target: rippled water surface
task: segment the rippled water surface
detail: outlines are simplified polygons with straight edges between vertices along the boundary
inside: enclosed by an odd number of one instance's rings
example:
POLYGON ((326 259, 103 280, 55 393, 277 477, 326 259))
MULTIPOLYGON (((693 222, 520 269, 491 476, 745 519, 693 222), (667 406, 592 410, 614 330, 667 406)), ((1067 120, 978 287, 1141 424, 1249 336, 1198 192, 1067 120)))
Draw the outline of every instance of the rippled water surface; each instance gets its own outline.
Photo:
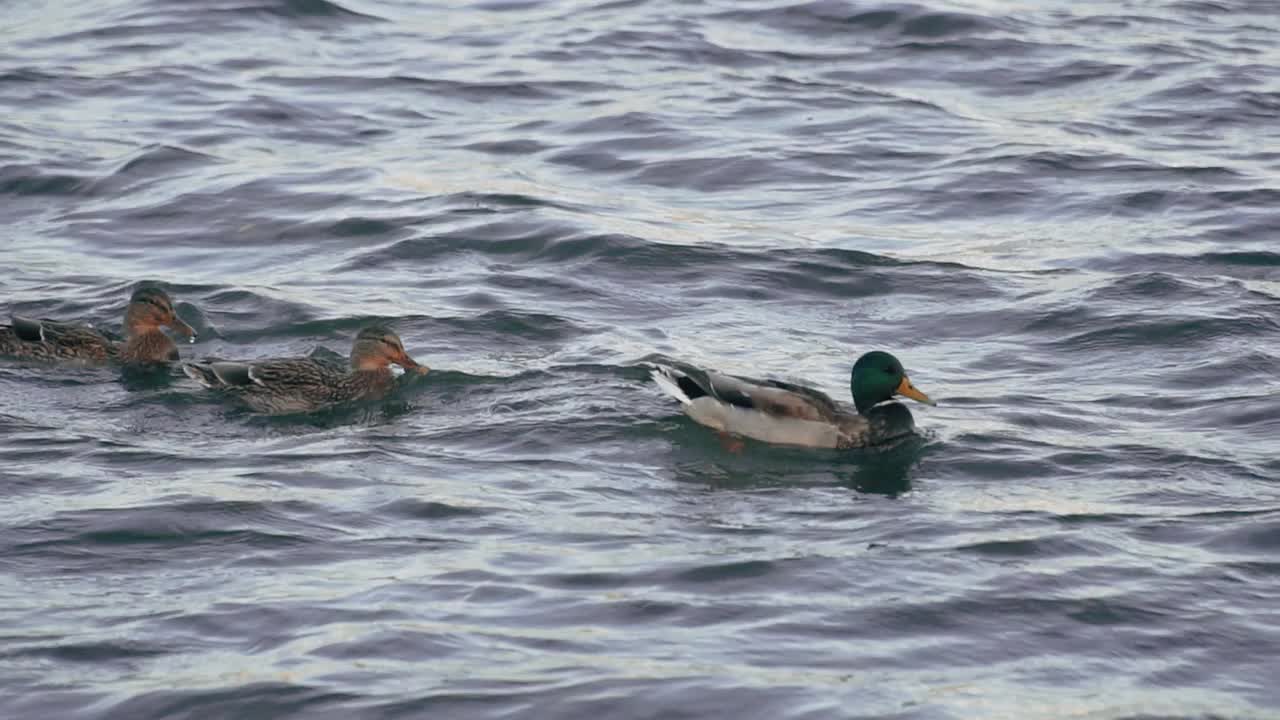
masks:
POLYGON ((264 357, 346 350, 360 326, 385 319, 433 372, 386 403, 315 416, 261 419, 221 402, 182 377, 136 382, 113 371, 0 362, 0 716, 8 718, 1000 718, 1275 717, 1280 711, 1280 121, 1280 14, 1264 0, 849 2, 734 1, 90 0, 78 3, 4 3, 0 50, 0 311, 118 326, 129 291, 144 279, 164 283, 202 335, 186 357, 264 357), (872 347, 893 350, 941 407, 912 406, 920 436, 888 450, 839 452, 725 445, 649 383, 645 361, 672 357, 743 373, 806 380, 843 399, 852 360, 872 347))

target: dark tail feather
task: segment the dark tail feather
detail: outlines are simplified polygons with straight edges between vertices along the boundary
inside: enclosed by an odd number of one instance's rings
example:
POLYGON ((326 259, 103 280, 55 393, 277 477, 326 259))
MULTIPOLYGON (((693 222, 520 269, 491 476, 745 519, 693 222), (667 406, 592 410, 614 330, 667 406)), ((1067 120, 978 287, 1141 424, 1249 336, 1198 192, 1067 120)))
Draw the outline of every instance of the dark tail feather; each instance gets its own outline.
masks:
POLYGON ((651 372, 651 377, 665 392, 679 400, 684 404, 689 404, 695 399, 710 394, 693 379, 679 369, 666 365, 656 364, 651 372))
POLYGON ((688 375, 682 374, 677 378, 678 386, 691 400, 710 395, 705 389, 688 375))

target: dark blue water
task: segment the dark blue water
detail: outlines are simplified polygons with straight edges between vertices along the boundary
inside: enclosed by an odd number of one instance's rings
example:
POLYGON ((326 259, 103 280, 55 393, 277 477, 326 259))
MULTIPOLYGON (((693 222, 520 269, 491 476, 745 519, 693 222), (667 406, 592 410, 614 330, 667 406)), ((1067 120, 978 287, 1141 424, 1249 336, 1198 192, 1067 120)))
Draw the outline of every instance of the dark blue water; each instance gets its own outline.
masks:
POLYGON ((262 419, 228 407, 187 381, 132 383, 112 370, 0 365, 0 718, 999 718, 1278 717, 1280 702, 1280 24, 1273 2, 745 2, 406 2, 402 0, 92 0, 80 3, 3 3, 0 44, 0 311, 118 325, 130 289, 141 280, 164 282, 203 335, 187 357, 262 357, 346 350, 369 320, 389 320, 432 375, 385 404, 313 417, 262 419), (844 399, 852 360, 872 347, 893 350, 940 408, 913 407, 921 437, 886 451, 831 453, 748 445, 732 453, 649 383, 642 361, 669 356, 741 373, 804 379, 844 399))

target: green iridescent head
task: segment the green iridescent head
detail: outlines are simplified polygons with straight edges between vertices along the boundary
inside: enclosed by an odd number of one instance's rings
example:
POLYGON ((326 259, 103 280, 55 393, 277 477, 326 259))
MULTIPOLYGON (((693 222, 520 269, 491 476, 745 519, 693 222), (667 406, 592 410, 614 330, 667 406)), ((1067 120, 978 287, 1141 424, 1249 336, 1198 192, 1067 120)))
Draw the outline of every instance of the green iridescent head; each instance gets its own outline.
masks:
POLYGON ((914 387, 898 359, 884 351, 871 351, 861 356, 853 367, 851 375, 851 391, 855 405, 859 413, 865 415, 872 407, 897 395, 907 397, 929 405, 937 405, 927 395, 914 387))

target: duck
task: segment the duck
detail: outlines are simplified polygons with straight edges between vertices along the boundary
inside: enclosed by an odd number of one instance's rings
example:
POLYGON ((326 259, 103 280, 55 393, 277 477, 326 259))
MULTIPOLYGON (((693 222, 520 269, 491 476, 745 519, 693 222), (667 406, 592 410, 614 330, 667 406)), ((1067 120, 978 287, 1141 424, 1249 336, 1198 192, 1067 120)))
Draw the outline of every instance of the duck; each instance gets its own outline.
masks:
POLYGON ((59 322, 51 320, 11 316, 9 325, 0 325, 0 355, 23 359, 51 362, 77 362, 87 364, 120 363, 126 365, 146 365, 165 364, 179 360, 178 346, 160 328, 167 327, 194 342, 197 334, 193 328, 176 315, 171 297, 159 287, 141 287, 132 293, 124 317, 125 340, 120 344, 89 325, 59 322))
POLYGON ((750 438, 770 444, 833 449, 863 448, 883 444, 912 433, 915 427, 908 410, 899 403, 876 407, 898 395, 932 406, 937 404, 925 393, 915 387, 898 359, 885 351, 869 351, 858 358, 851 371, 850 386, 854 407, 838 403, 822 392, 806 385, 729 375, 683 363, 652 363, 651 378, 662 390, 680 402, 686 414, 696 422, 725 434, 750 438))
POLYGON ((389 366, 393 364, 419 375, 427 374, 429 367, 418 363, 407 354, 398 335, 384 325, 364 327, 356 336, 351 351, 349 369, 314 358, 288 358, 241 362, 229 361, 191 362, 182 365, 183 372, 204 387, 223 392, 237 399, 254 412, 269 415, 278 415, 315 412, 344 404, 384 398, 395 386, 395 377, 389 366))

